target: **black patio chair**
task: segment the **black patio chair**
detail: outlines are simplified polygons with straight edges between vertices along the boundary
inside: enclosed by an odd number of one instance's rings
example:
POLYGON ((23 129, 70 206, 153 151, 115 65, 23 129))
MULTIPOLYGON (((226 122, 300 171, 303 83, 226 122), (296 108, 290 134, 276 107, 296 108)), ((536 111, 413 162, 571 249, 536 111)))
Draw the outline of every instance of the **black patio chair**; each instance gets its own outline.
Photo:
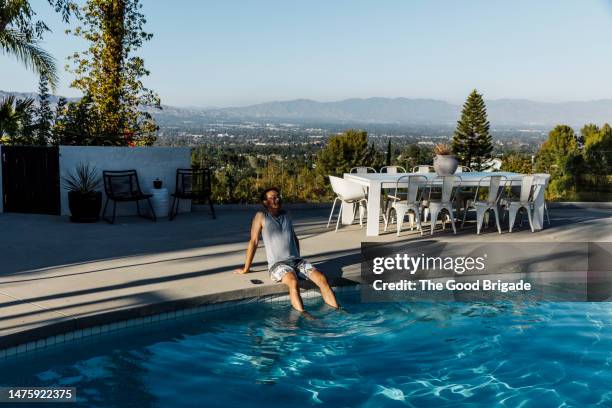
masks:
POLYGON ((139 216, 152 219, 155 223, 156 216, 150 200, 153 194, 146 194, 142 192, 139 185, 138 176, 136 170, 126 170, 122 171, 103 171, 104 186, 107 198, 103 210, 103 219, 113 225, 116 215, 116 208, 117 202, 125 202, 136 201, 137 211, 139 216), (149 206, 151 213, 151 218, 141 214, 139 203, 142 200, 146 200, 149 206), (112 219, 106 218, 106 211, 109 199, 114 201, 112 219))
POLYGON ((210 169, 177 169, 176 176, 175 192, 171 195, 173 199, 169 215, 170 220, 174 219, 178 213, 180 199, 201 200, 207 200, 210 206, 212 217, 214 220, 216 217, 212 199, 211 176, 210 169))

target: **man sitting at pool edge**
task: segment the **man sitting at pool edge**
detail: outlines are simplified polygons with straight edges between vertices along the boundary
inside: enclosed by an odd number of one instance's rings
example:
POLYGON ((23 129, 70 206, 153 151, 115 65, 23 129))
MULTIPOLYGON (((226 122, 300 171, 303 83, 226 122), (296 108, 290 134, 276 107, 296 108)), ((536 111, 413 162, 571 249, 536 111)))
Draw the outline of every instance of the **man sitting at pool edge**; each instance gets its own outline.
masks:
POLYGON ((329 285, 325 276, 310 263, 300 257, 300 250, 299 241, 293 227, 292 220, 286 211, 282 210, 281 197, 279 190, 273 187, 265 190, 260 197, 265 210, 257 212, 253 219, 251 229, 251 237, 248 244, 245 264, 243 268, 238 268, 235 273, 244 274, 249 272, 258 245, 260 234, 264 240, 269 273, 272 280, 276 282, 281 282, 288 286, 291 303, 294 309, 300 312, 304 312, 303 304, 298 287, 298 279, 310 280, 318 286, 325 303, 334 308, 339 308, 334 293, 329 285))

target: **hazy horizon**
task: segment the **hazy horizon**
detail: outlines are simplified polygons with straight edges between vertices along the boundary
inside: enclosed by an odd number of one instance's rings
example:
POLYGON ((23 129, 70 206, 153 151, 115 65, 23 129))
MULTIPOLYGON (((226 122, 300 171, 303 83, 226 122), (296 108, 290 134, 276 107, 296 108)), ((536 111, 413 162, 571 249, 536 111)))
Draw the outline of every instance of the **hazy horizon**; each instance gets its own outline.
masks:
MULTIPOLYGON (((308 98, 303 98, 297 97, 292 99, 278 100, 273 100, 258 102, 252 104, 240 105, 214 106, 177 104, 171 104, 165 103, 162 99, 162 105, 170 106, 180 108, 209 109, 223 109, 249 107, 249 106, 272 103, 285 103, 299 101, 307 101, 319 103, 334 103, 343 102, 349 100, 364 100, 381 98, 386 99, 430 100, 444 102, 454 105, 462 105, 466 100, 454 101, 436 98, 421 98, 406 96, 389 97, 375 96, 369 96, 367 97, 358 97, 333 100, 319 100, 308 98)), ((485 102, 507 101, 524 101, 548 104, 583 103, 608 101, 612 101, 612 97, 596 99, 551 101, 523 98, 509 98, 505 97, 497 98, 488 98, 484 97, 485 102)), ((0 89, 1 92, 21 94, 38 93, 38 90, 26 91, 20 90, 0 89)), ((56 97, 77 98, 81 96, 69 96, 50 92, 50 94, 56 97)))
MULTIPOLYGON (((504 3, 481 0, 458 3, 454 1, 418 2, 387 1, 372 3, 364 1, 314 2, 295 4, 269 0, 253 3, 232 1, 213 3, 185 0, 179 4, 163 2, 142 2, 148 23, 144 28, 155 35, 139 52, 152 75, 143 82, 159 93, 163 104, 177 107, 218 108, 249 106, 260 103, 306 99, 322 102, 333 102, 356 98, 365 99, 375 97, 441 100, 460 105, 475 87, 487 100, 518 99, 551 103, 594 101, 612 98, 612 83, 608 80, 612 67, 612 6, 610 0, 518 2, 504 3)), ((60 73, 60 83, 56 94, 73 97, 79 92, 68 87, 72 76, 63 69, 68 54, 85 48, 84 42, 64 34, 65 25, 46 2, 37 2, 33 7, 54 32, 46 34, 42 46, 55 56, 60 73)), ((37 77, 9 55, 0 54, 0 89, 13 92, 37 92, 37 77)))

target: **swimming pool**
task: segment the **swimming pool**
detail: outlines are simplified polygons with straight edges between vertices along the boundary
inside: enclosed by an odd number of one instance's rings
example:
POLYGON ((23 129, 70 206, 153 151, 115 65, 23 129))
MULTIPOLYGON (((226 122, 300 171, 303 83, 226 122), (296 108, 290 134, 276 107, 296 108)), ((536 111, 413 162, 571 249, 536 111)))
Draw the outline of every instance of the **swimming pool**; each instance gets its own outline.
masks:
POLYGON ((360 303, 357 294, 343 294, 340 299, 350 313, 336 312, 325 307, 320 299, 306 299, 306 306, 317 319, 308 320, 292 312, 287 302, 258 303, 122 331, 17 357, 0 362, 0 384, 20 386, 69 386, 77 388, 78 405, 89 406, 187 407, 196 406, 217 407, 318 406, 351 407, 456 406, 461 403, 476 407, 507 406, 612 406, 612 305, 605 303, 472 304, 468 303, 360 303))

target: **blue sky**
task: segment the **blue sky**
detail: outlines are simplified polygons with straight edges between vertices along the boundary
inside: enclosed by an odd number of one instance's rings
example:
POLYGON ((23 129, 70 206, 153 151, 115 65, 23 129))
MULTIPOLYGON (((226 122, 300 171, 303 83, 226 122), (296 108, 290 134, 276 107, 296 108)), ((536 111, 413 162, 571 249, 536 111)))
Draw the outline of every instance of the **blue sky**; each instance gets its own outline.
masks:
MULTIPOLYGON (((612 98, 612 2, 608 0, 506 1, 476 0, 318 1, 219 0, 215 1, 180 0, 173 1, 142 0, 148 21, 146 28, 155 37, 139 51, 152 73, 144 82, 160 94, 163 104, 183 106, 236 106, 269 101, 302 98, 327 101, 356 97, 392 97, 433 98, 460 103, 474 87, 490 99, 521 98, 543 101, 586 100, 612 98)), ((58 94, 74 96, 79 94, 69 87, 71 75, 63 71, 65 57, 86 44, 63 34, 65 26, 44 0, 32 0, 34 7, 55 32, 46 34, 44 45, 57 59, 62 71, 58 94)), ((37 78, 10 57, 0 54, 0 90, 36 91, 37 78)))

